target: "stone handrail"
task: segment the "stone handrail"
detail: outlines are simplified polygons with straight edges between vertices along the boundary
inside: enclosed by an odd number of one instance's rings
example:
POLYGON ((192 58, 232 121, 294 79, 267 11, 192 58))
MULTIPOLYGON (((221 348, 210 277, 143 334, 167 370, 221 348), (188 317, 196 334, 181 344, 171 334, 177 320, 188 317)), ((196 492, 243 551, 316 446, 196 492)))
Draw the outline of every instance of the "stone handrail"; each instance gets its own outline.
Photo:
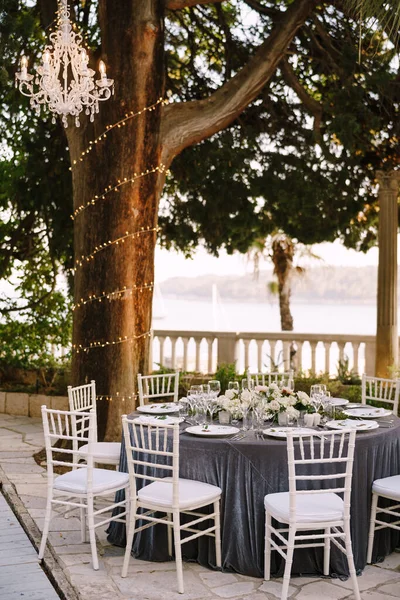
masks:
POLYGON ((297 372, 325 372, 336 375, 338 362, 349 358, 349 367, 356 373, 374 374, 375 356, 375 336, 368 336, 353 334, 319 334, 284 332, 275 332, 261 333, 257 332, 177 331, 156 329, 153 333, 152 358, 153 364, 206 373, 215 372, 217 365, 224 363, 236 363, 238 373, 249 369, 253 372, 275 370, 277 364, 282 369, 292 365, 297 372))

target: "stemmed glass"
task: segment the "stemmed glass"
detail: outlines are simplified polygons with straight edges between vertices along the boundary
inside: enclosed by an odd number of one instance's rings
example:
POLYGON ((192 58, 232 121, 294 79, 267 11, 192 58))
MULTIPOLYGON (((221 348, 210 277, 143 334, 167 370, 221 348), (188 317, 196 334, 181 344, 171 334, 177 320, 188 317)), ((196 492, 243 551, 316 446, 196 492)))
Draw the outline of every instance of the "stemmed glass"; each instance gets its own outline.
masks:
POLYGON ((207 382, 210 387, 210 394, 211 394, 213 398, 217 398, 221 391, 221 384, 219 380, 211 380, 207 382))
POLYGON ((239 382, 237 381, 230 381, 232 382, 228 382, 228 390, 233 390, 239 392, 240 387, 239 386, 239 382))
POLYGON ((314 385, 312 385, 310 391, 310 398, 312 403, 314 407, 317 412, 321 406, 323 396, 326 391, 326 386, 318 384, 314 385))
POLYGON ((201 386, 199 385, 192 385, 189 390, 187 395, 187 399, 189 404, 190 410, 191 415, 194 417, 197 409, 197 399, 201 392, 201 386))

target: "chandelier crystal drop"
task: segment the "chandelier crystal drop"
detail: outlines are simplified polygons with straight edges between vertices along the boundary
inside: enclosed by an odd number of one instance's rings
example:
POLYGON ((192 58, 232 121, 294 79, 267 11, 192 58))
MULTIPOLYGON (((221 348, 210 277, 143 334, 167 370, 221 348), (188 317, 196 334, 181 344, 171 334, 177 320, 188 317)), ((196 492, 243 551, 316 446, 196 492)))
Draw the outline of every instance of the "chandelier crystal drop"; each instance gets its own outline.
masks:
POLYGON ((86 51, 82 46, 82 35, 73 31, 67 0, 60 0, 59 5, 59 16, 58 27, 49 37, 50 43, 44 50, 41 66, 37 67, 35 76, 27 72, 28 61, 25 55, 21 57, 21 70, 16 73, 16 86, 22 94, 30 98, 30 103, 36 114, 40 115, 42 105, 46 105, 53 114, 53 123, 55 123, 55 115, 61 116, 64 127, 68 126, 67 115, 75 116, 75 126, 80 127, 79 115, 84 109, 86 114, 90 116, 90 121, 94 121, 94 115, 99 112, 99 101, 108 100, 114 91, 113 80, 107 78, 105 63, 101 60, 99 64, 100 79, 94 81, 95 71, 87 67, 89 59, 86 51))

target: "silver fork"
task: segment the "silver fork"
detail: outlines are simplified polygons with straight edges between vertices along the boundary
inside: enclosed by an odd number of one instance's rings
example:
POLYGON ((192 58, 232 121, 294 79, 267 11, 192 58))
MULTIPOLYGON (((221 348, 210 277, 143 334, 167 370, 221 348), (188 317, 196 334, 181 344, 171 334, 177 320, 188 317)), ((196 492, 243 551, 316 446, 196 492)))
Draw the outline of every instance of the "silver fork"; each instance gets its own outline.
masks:
POLYGON ((232 437, 229 439, 236 441, 242 439, 246 436, 246 433, 242 432, 236 434, 232 437))

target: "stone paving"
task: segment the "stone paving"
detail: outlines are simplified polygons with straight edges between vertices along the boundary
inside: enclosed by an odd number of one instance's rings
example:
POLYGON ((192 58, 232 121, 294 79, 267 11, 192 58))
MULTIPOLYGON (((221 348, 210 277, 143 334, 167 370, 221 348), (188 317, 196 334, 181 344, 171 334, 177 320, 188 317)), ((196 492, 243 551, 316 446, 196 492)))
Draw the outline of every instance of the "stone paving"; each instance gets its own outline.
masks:
MULTIPOLYGON (((278 579, 269 582, 236 574, 208 570, 193 563, 184 563, 184 576, 185 592, 183 596, 176 592, 175 562, 155 563, 131 559, 128 577, 124 579, 120 576, 124 549, 109 546, 104 533, 97 531, 100 568, 96 573, 90 565, 90 544, 81 544, 78 518, 53 518, 45 563, 59 589, 66 600, 177 600, 183 598, 190 600, 222 599, 245 600, 279 600, 282 580, 278 579)), ((43 446, 41 419, 0 414, 0 478, 4 495, 12 504, 34 545, 38 547, 44 518, 46 491, 46 470, 34 462, 33 454, 43 446)), ((389 600, 400 597, 400 553, 392 553, 383 563, 367 567, 359 578, 359 586, 363 600, 389 600)), ((298 600, 352 600, 353 595, 350 581, 305 577, 292 577, 289 596, 298 600)), ((39 600, 50 600, 44 596, 39 600)))

